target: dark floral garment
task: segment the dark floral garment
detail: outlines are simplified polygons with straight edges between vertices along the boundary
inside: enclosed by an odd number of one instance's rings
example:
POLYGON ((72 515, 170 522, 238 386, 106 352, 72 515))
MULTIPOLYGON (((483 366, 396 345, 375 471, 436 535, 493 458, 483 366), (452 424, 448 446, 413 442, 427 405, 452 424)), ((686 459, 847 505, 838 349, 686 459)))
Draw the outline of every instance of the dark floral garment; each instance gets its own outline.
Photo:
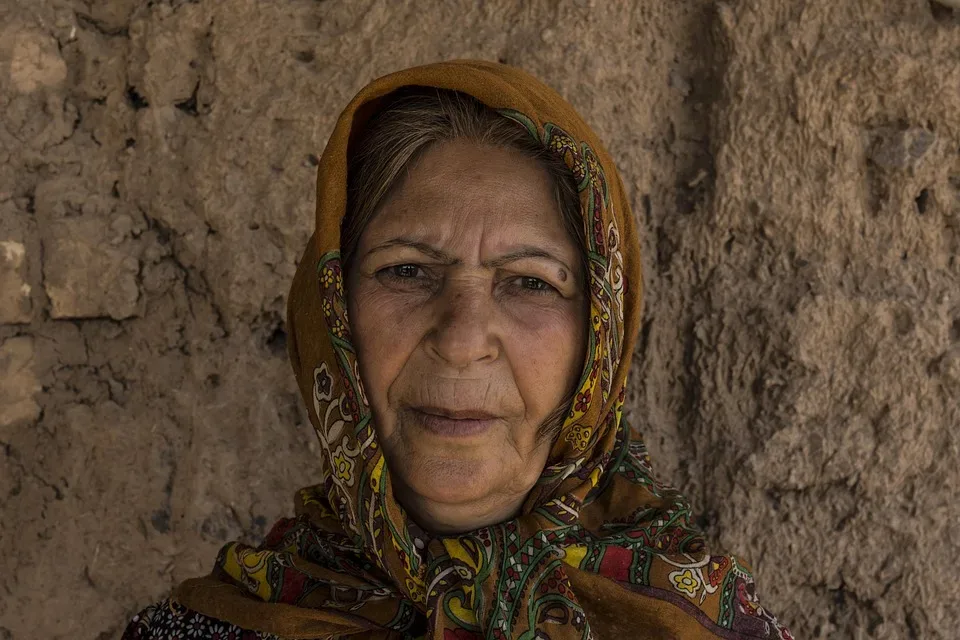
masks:
POLYGON ((120 640, 279 640, 278 636, 240 628, 229 623, 195 612, 167 599, 149 606, 133 617, 120 640))

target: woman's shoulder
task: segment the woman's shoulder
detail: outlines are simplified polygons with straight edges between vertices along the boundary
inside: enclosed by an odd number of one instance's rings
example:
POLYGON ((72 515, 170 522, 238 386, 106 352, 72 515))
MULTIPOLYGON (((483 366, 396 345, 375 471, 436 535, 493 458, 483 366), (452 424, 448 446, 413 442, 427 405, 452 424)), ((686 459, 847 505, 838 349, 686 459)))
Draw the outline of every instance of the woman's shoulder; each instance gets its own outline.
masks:
POLYGON ((143 609, 132 618, 122 636, 121 640, 164 640, 181 638, 195 640, 278 640, 277 636, 242 628, 224 621, 206 616, 198 612, 189 609, 169 599, 165 599, 143 609))

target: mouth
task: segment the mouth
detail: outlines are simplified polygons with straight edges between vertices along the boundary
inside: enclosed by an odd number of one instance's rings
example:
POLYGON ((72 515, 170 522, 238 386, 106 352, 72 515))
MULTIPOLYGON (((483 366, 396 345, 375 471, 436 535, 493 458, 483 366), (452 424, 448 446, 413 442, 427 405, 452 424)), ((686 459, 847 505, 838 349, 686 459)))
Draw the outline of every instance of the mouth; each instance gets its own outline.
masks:
POLYGON ((463 437, 477 435, 487 431, 495 425, 501 418, 491 413, 481 410, 454 410, 436 407, 410 407, 410 411, 418 425, 439 436, 454 437, 463 437))

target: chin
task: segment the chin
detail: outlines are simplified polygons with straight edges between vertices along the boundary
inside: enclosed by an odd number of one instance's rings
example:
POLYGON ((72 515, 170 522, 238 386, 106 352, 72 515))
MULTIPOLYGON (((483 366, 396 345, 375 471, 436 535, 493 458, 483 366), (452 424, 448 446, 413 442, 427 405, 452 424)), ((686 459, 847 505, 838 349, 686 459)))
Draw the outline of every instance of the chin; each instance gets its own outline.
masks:
POLYGON ((405 485, 421 499, 440 504, 451 504, 475 502, 493 493, 505 483, 503 476, 506 472, 496 465, 496 457, 492 455, 485 459, 429 456, 425 456, 416 461, 410 460, 404 469, 398 470, 405 485))

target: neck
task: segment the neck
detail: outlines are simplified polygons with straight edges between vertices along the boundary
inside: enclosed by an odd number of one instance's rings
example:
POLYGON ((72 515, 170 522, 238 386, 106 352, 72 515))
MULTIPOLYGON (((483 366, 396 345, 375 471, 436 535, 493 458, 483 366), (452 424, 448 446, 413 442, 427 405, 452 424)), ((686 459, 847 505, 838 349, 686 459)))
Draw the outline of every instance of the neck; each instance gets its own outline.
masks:
POLYGON ((507 521, 516 516, 525 500, 526 495, 497 495, 477 501, 453 504, 432 502, 417 495, 403 487, 395 486, 393 495, 416 523, 428 533, 439 536, 457 535, 507 521))

